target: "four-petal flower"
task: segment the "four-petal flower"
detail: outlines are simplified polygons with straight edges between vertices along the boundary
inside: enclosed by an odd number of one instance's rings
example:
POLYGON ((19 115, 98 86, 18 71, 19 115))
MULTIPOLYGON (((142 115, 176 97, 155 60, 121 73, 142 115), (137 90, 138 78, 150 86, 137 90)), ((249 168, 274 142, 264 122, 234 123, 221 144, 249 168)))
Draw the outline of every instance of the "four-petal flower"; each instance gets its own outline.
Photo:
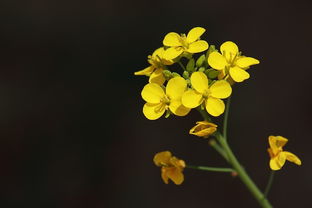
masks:
POLYGON ((219 75, 219 79, 227 79, 228 75, 236 82, 241 82, 250 77, 249 73, 245 71, 252 65, 258 64, 260 63, 257 59, 250 57, 241 56, 238 47, 234 42, 228 41, 224 43, 223 43, 220 48, 221 53, 220 53, 216 51, 211 53, 208 57, 208 62, 211 67, 222 72, 219 75))
POLYGON ((187 35, 183 34, 179 35, 178 33, 172 32, 168 33, 165 37, 163 41, 163 44, 169 48, 165 51, 164 56, 167 59, 171 60, 177 57, 183 53, 184 52, 193 53, 197 53, 202 52, 208 49, 208 45, 209 46, 207 42, 203 40, 199 40, 200 36, 205 32, 205 29, 201 27, 196 27, 192 29, 191 29, 187 35))
POLYGON ((191 109, 183 106, 181 102, 181 98, 184 92, 187 88, 187 84, 186 80, 181 77, 176 77, 169 80, 165 90, 159 85, 155 83, 146 84, 141 93, 142 97, 147 103, 144 105, 143 110, 145 117, 151 120, 155 120, 159 118, 163 115, 165 111, 169 109, 172 113, 178 116, 184 116, 189 113, 191 109))
POLYGON ((292 153, 285 151, 283 151, 283 148, 288 141, 289 140, 281 136, 269 136, 268 141, 269 139, 269 142, 270 148, 268 148, 268 152, 270 156, 270 162, 269 164, 271 169, 274 170, 278 170, 282 168, 285 163, 286 159, 287 160, 294 163, 298 165, 301 165, 301 161, 297 156, 292 153))
POLYGON ((190 89, 185 92, 182 97, 182 101, 183 105, 189 108, 195 108, 203 103, 205 106, 208 113, 215 117, 220 115, 224 112, 225 108, 225 104, 221 99, 227 98, 231 95, 232 89, 230 85, 227 81, 223 80, 219 80, 215 82, 210 86, 209 85, 207 76, 202 72, 194 72, 190 78, 193 89, 190 89))
POLYGON ((164 66, 167 65, 172 65, 173 63, 173 61, 172 60, 168 60, 163 57, 165 51, 163 47, 156 49, 153 53, 153 54, 148 56, 148 61, 150 64, 151 65, 142 70, 138 71, 133 74, 138 75, 144 75, 149 76, 149 83, 156 83, 160 85, 161 85, 165 82, 165 78, 163 74, 164 66))

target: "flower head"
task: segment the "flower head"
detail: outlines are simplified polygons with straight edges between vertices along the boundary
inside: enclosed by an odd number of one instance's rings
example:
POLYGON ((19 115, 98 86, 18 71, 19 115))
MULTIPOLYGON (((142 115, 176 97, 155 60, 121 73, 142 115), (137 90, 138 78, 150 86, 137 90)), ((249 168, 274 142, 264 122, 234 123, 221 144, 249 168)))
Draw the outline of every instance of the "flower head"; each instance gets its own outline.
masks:
POLYGON ((200 121, 196 122, 197 125, 192 128, 189 132, 191 134, 201 137, 207 138, 217 130, 217 126, 216 124, 205 121, 200 121))
POLYGON ((164 52, 164 57, 171 60, 177 57, 183 53, 184 52, 193 53, 197 53, 202 52, 208 49, 208 45, 209 46, 207 42, 203 40, 199 40, 200 36, 205 32, 205 29, 201 27, 195 27, 189 31, 187 35, 183 34, 180 35, 174 32, 171 32, 166 35, 163 41, 164 46, 170 47, 164 52))
POLYGON ((182 95, 187 88, 187 84, 186 80, 181 77, 176 77, 169 80, 165 90, 159 85, 155 83, 146 84, 141 93, 143 99, 147 102, 143 108, 143 112, 146 118, 150 120, 155 120, 159 118, 163 115, 165 111, 169 109, 172 113, 178 116, 184 116, 189 113, 190 109, 182 105, 181 100, 182 95))
POLYGON ((283 151, 283 148, 288 141, 289 140, 281 136, 269 136, 269 139, 268 137, 270 147, 268 148, 268 152, 270 156, 270 162, 269 164, 271 169, 274 170, 278 170, 282 168, 285 163, 286 159, 287 160, 294 163, 298 165, 301 165, 301 161, 297 156, 292 153, 285 151, 283 151))
POLYGON ((180 185, 184 180, 183 170, 185 167, 185 162, 173 156, 172 156, 171 152, 167 151, 162 151, 164 152, 160 152, 155 155, 153 160, 156 166, 162 167, 161 168, 161 176, 164 182, 164 183, 168 184, 170 178, 176 185, 180 185))
POLYGON ((146 68, 142 70, 138 71, 133 74, 138 75, 144 75, 149 76, 149 82, 152 83, 156 83, 160 85, 164 84, 165 78, 162 72, 163 72, 164 68, 165 65, 169 65, 173 64, 173 61, 169 60, 166 60, 163 56, 165 49, 162 47, 157 49, 153 52, 153 54, 148 56, 148 61, 150 65, 146 68))
POLYGON ((225 108, 225 104, 221 99, 227 98, 231 95, 232 89, 230 85, 227 81, 223 80, 219 80, 215 82, 210 86, 209 85, 207 76, 202 72, 194 72, 190 78, 193 89, 190 89, 184 93, 182 97, 182 101, 183 105, 189 108, 194 108, 204 103, 207 112, 213 116, 219 116, 224 112, 225 108))
POLYGON ((219 78, 220 79, 226 78, 224 79, 230 78, 236 82, 241 82, 250 77, 249 73, 245 71, 252 65, 258 64, 260 63, 257 59, 250 57, 241 56, 238 47, 234 42, 228 41, 224 43, 223 43, 220 48, 221 53, 220 53, 216 51, 211 53, 208 58, 208 62, 211 67, 222 72, 220 73, 219 78))

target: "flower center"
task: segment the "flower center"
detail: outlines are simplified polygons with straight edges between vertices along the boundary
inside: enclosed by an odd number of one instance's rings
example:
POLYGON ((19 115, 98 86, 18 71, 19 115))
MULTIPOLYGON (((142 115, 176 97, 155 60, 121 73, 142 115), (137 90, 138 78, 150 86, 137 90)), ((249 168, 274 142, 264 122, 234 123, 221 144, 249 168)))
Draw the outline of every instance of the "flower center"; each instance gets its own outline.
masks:
POLYGON ((186 35, 185 34, 181 34, 181 36, 180 40, 179 40, 182 45, 182 47, 187 49, 189 47, 189 43, 187 41, 186 35))
POLYGON ((203 94, 203 98, 206 99, 210 96, 211 93, 209 89, 205 90, 203 94))
POLYGON ((228 53, 225 52, 227 51, 223 51, 223 55, 226 59, 227 63, 227 67, 234 67, 236 65, 236 61, 238 57, 238 54, 228 53))

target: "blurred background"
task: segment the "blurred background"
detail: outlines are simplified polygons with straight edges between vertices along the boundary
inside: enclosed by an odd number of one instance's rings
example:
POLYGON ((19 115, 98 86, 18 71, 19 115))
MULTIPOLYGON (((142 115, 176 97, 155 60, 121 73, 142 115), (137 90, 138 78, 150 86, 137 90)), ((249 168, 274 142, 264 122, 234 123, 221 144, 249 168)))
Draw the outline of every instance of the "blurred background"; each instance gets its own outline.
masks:
POLYGON ((52 207, 62 208, 81 207, 112 208, 135 207, 164 208, 181 207, 259 207, 240 180, 227 174, 185 169, 185 182, 180 186, 163 183, 160 177, 160 170, 151 162, 155 153, 166 150, 183 159, 190 165, 227 166, 220 156, 209 146, 207 140, 188 135, 188 130, 202 117, 194 110, 189 116, 180 118, 172 116, 154 121, 147 120, 142 113, 143 101, 139 94, 148 80, 144 77, 133 76, 133 72, 148 67, 147 56, 162 44, 163 37, 169 32, 187 33, 192 27, 199 26, 207 29, 202 38, 218 46, 228 39, 236 42, 243 54, 260 59, 261 63, 250 69, 251 79, 235 86, 229 120, 229 142, 238 157, 260 188, 264 189, 269 175, 267 141, 268 135, 282 135, 289 139, 286 149, 298 155, 304 164, 300 167, 288 162, 276 175, 269 197, 274 207, 311 207, 312 171, 311 105, 312 73, 311 61, 312 33, 311 21, 312 17, 310 0, 274 1, 269 0, 255 1, 186 1, 180 0, 164 1, 122 0, 60 1, 45 0, 19 1, 2 1, 0 16, 0 96, 1 125, 0 138, 0 206, 4 208, 19 207, 52 207))

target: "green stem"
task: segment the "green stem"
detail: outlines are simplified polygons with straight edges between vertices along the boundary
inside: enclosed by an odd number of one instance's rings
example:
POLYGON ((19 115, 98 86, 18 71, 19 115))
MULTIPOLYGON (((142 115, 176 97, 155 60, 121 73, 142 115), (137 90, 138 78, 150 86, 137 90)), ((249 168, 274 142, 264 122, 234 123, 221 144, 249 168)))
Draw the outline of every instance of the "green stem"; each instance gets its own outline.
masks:
POLYGON ((228 144, 225 138, 223 138, 219 133, 219 140, 221 145, 227 154, 228 155, 230 164, 231 164, 236 171, 238 175, 241 180, 246 186, 252 194, 256 199, 260 205, 264 208, 272 208, 272 206, 268 200, 266 199, 264 195, 252 180, 249 176, 245 170, 238 161, 228 144))
MULTIPOLYGON (((224 118, 223 129, 223 134, 222 136, 219 132, 215 133, 215 135, 217 139, 220 144, 222 149, 226 154, 228 161, 236 172, 241 180, 249 190, 261 206, 263 208, 272 208, 272 206, 268 200, 267 201, 266 197, 252 180, 239 162, 228 144, 227 139, 227 128, 228 118, 229 112, 230 98, 229 98, 226 104, 225 114, 224 118)), ((204 118, 204 120, 208 116, 201 112, 201 109, 198 109, 201 113, 204 118)))
POLYGON ((179 64, 184 71, 186 71, 186 69, 183 64, 179 61, 177 63, 179 64))
POLYGON ((275 171, 271 171, 269 178, 268 183, 265 189, 264 193, 264 197, 266 198, 270 190, 274 179, 274 175, 275 171))
POLYGON ((206 110, 201 109, 201 106, 199 106, 195 109, 197 109, 204 119, 205 120, 209 122, 211 122, 211 120, 209 116, 209 115, 206 110))
POLYGON ((213 139, 212 138, 209 142, 210 146, 212 146, 223 158, 227 161, 229 161, 228 157, 226 153, 220 145, 213 139))
POLYGON ((186 168, 196 169, 201 170, 207 171, 218 172, 235 172, 235 170, 231 168, 224 168, 214 167, 198 166, 188 166, 190 165, 186 166, 186 168))
POLYGON ((224 117, 223 128, 223 136, 227 141, 227 128, 228 120, 229 110, 231 99, 231 97, 229 97, 227 101, 226 106, 224 117))

